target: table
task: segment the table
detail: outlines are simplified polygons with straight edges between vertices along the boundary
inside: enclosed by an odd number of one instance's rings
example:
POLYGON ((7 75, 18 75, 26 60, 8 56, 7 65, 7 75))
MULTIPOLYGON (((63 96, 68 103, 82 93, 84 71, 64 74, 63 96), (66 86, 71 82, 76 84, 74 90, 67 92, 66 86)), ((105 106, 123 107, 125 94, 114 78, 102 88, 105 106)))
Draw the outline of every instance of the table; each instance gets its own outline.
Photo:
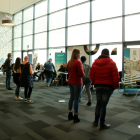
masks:
POLYGON ((68 73, 69 72, 62 72, 58 71, 57 73, 64 74, 66 75, 66 81, 68 81, 67 77, 68 73))

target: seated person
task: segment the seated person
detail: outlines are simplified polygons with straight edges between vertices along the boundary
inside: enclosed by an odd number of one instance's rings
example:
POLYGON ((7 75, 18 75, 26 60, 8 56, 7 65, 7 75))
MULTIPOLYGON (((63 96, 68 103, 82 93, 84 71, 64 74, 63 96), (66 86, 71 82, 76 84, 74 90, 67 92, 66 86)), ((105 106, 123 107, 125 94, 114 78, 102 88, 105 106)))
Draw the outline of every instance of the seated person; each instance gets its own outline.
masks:
POLYGON ((36 70, 40 70, 40 63, 38 63, 36 67, 36 70))

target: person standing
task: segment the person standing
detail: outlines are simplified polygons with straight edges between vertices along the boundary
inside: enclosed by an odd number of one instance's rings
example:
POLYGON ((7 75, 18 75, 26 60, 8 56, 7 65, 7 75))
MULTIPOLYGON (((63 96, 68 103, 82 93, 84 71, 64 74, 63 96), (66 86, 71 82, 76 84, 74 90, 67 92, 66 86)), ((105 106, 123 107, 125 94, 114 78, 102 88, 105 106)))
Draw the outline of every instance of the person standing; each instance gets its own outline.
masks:
POLYGON ((33 75, 32 75, 34 72, 32 66, 29 62, 29 57, 27 56, 25 56, 24 60, 21 65, 20 74, 21 74, 20 85, 22 87, 24 87, 24 92, 25 98, 24 102, 28 103, 32 103, 34 102, 30 99, 33 87, 34 87, 33 82, 33 75))
POLYGON ((5 62, 6 72, 6 89, 10 90, 14 90, 11 88, 11 82, 12 68, 12 62, 11 57, 12 59, 12 54, 10 53, 8 53, 8 57, 5 62))
POLYGON ((103 49, 101 54, 95 61, 92 65, 92 67, 90 73, 90 78, 92 82, 96 89, 96 98, 97 102, 95 112, 95 120, 93 123, 94 126, 98 126, 98 122, 100 118, 100 126, 99 130, 107 129, 110 128, 110 124, 105 124, 106 108, 110 98, 113 93, 113 92, 118 86, 120 78, 119 79, 119 74, 118 69, 115 62, 111 59, 110 60, 109 54, 109 50, 107 49, 103 49))
POLYGON ((86 57, 84 56, 82 56, 81 59, 83 67, 83 68, 85 75, 83 78, 83 87, 84 85, 88 96, 88 98, 89 100, 87 104, 89 106, 91 106, 91 102, 92 98, 90 89, 91 85, 91 81, 89 76, 90 74, 90 70, 91 66, 90 68, 89 64, 85 63, 86 61, 86 57))
POLYGON ((51 82, 53 70, 54 70, 55 74, 56 72, 56 70, 54 64, 52 63, 52 59, 50 58, 44 65, 44 70, 45 68, 44 72, 46 76, 46 81, 47 87, 49 87, 51 82))
POLYGON ((22 100, 24 99, 19 96, 20 92, 20 79, 19 81, 20 73, 20 68, 21 62, 20 64, 21 60, 18 56, 18 58, 16 58, 16 61, 14 65, 13 66, 13 80, 17 87, 15 91, 15 100, 22 100))
POLYGON ((81 61, 77 60, 80 59, 80 54, 81 54, 80 50, 76 49, 74 49, 72 53, 70 61, 69 61, 67 66, 67 70, 69 74, 68 82, 70 90, 69 108, 68 120, 74 120, 74 123, 76 123, 80 122, 80 119, 78 118, 79 106, 79 100, 81 96, 82 92, 82 86, 83 82, 82 81, 82 77, 84 77, 84 73, 81 61), (74 117, 72 113, 73 106, 74 103, 74 117))

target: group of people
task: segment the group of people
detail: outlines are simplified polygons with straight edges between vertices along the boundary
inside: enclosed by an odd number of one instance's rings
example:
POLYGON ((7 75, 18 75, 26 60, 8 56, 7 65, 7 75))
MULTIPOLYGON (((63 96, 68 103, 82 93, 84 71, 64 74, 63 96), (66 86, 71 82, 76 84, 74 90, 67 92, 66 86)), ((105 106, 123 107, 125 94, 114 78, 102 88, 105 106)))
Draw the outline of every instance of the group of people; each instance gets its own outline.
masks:
MULTIPOLYGON (((69 75, 68 82, 70 90, 69 109, 68 120, 73 120, 75 124, 76 123, 80 122, 80 120, 78 116, 79 110, 79 101, 82 95, 82 90, 85 85, 85 87, 88 97, 88 101, 87 105, 90 106, 92 98, 90 89, 91 83, 93 84, 96 89, 96 98, 97 102, 95 112, 95 119, 93 123, 94 127, 99 125, 99 119, 100 121, 100 130, 110 128, 110 124, 105 124, 106 108, 110 98, 113 93, 113 92, 118 86, 120 78, 119 77, 119 73, 116 64, 109 56, 109 50, 107 49, 103 49, 101 54, 95 61, 92 65, 92 67, 88 66, 90 65, 84 62, 86 62, 86 57, 84 56, 81 57, 81 53, 79 49, 74 49, 72 53, 71 58, 67 65, 63 67, 60 67, 60 70, 67 71, 69 75), (73 113, 73 105, 74 107, 74 116, 73 113), (78 60, 81 58, 81 61, 78 60)), ((24 99, 19 96, 20 94, 20 87, 24 87, 24 93, 25 97, 24 101, 27 103, 32 103, 34 102, 30 99, 33 87, 34 87, 33 81, 33 77, 34 71, 31 64, 29 62, 29 57, 25 56, 24 60, 21 65, 21 60, 19 57, 15 59, 17 60, 13 66, 13 80, 14 82, 17 86, 15 93, 15 99, 18 100, 22 100, 24 99)), ((44 64, 44 74, 46 75, 46 79, 47 87, 49 87, 51 82, 51 77, 53 72, 56 73, 56 70, 51 58, 44 64)), ((12 90, 10 84, 12 72, 12 66, 11 59, 12 55, 10 52, 5 62, 6 70, 6 89, 11 90, 12 90)), ((36 68, 36 69, 40 69, 40 65, 38 64, 36 68)))
POLYGON ((103 49, 101 54, 93 63, 91 69, 89 65, 85 63, 85 57, 81 57, 82 63, 77 59, 80 59, 80 54, 81 54, 80 50, 76 49, 74 49, 72 53, 70 61, 68 62, 67 69, 69 76, 68 82, 70 90, 69 109, 68 120, 73 120, 75 124, 76 123, 80 122, 80 120, 78 116, 79 110, 79 102, 82 92, 82 88, 83 84, 85 84, 87 92, 89 96, 89 100, 88 104, 90 104, 91 100, 91 95, 89 90, 90 82, 90 80, 96 89, 96 98, 97 102, 95 112, 95 119, 93 123, 94 126, 98 126, 100 120, 100 130, 106 129, 110 128, 110 124, 105 124, 106 108, 110 98, 113 93, 113 92, 118 86, 120 78, 119 75, 118 69, 115 62, 109 57, 109 50, 107 49, 103 49), (73 105, 74 107, 74 116, 73 113, 73 105))

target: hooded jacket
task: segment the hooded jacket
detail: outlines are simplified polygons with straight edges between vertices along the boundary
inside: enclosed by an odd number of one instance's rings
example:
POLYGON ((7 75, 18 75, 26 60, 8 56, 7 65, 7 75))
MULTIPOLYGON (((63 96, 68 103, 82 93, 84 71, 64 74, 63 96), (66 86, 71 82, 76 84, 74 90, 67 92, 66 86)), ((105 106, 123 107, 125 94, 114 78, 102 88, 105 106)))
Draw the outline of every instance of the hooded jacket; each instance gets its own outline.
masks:
POLYGON ((93 62, 92 67, 90 73, 90 78, 92 82, 95 87, 100 86, 108 86, 114 88, 112 89, 116 89, 118 86, 120 77, 119 76, 118 69, 115 62, 111 59, 110 58, 110 57, 103 55, 102 55, 97 59, 96 59, 94 63, 93 62))

